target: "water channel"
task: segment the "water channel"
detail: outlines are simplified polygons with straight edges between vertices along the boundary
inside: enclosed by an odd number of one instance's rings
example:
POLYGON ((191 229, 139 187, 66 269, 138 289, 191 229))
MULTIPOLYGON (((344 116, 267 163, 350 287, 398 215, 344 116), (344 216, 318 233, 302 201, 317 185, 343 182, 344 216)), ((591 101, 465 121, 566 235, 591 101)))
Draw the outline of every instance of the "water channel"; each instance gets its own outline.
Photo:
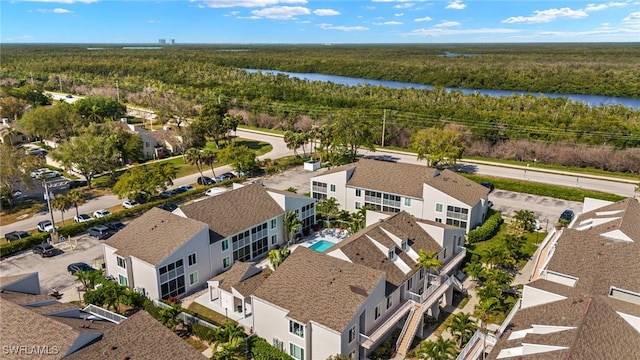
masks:
MULTIPOLYGON (((590 106, 600 106, 621 105, 636 110, 640 110, 640 99, 608 96, 572 94, 561 94, 519 91, 503 90, 481 89, 449 88, 445 88, 446 92, 455 91, 459 91, 465 94, 474 94, 476 93, 493 97, 499 97, 515 95, 533 95, 537 97, 562 98, 566 98, 574 101, 587 103, 590 106)), ((431 85, 382 80, 377 80, 311 73, 298 73, 273 70, 243 69, 250 73, 280 74, 308 81, 315 81, 330 82, 343 85, 352 86, 356 86, 365 84, 375 86, 381 86, 396 89, 406 88, 423 89, 434 89, 431 85)))

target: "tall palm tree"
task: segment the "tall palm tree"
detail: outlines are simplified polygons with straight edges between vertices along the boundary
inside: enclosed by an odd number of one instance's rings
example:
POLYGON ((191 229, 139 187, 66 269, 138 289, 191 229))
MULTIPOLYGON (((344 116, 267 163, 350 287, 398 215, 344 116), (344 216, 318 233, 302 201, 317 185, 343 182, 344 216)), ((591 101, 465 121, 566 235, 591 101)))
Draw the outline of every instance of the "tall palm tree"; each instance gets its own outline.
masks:
POLYGON ((209 165, 212 172, 213 178, 214 180, 216 177, 215 171, 214 169, 214 165, 217 161, 217 153, 211 149, 207 148, 206 148, 201 151, 201 153, 204 164, 209 165))
POLYGON ((298 216, 298 214, 294 211, 290 211, 285 214, 284 218, 285 238, 286 242, 288 245, 294 234, 303 224, 302 220, 298 216))
POLYGON ((52 209, 59 210, 61 213, 62 221, 63 226, 64 224, 64 214, 70 207, 71 206, 69 200, 66 196, 59 194, 58 193, 51 201, 51 205, 52 209))
POLYGON ((464 345, 473 335, 477 327, 476 323, 471 318, 469 313, 460 312, 452 316, 447 327, 447 328, 451 333, 456 341, 458 349, 461 349, 464 345))
POLYGON ((286 258, 290 255, 290 250, 285 245, 283 248, 279 249, 274 249, 270 250, 268 254, 268 258, 274 270, 278 268, 286 258))
POLYGON ((464 267, 463 271, 469 276, 476 282, 476 285, 478 285, 481 277, 485 268, 483 266, 478 259, 478 261, 473 261, 473 259, 464 267))
POLYGON ((202 170, 202 165, 206 164, 205 163, 204 158, 200 149, 194 148, 189 148, 185 153, 185 159, 189 164, 194 165, 196 166, 202 178, 203 177, 204 177, 202 170))
POLYGON ((425 341, 421 343, 419 347, 416 351, 419 359, 438 360, 448 360, 453 359, 457 356, 456 345, 453 340, 449 339, 445 339, 441 336, 437 337, 436 341, 425 341))
POLYGON ((78 207, 83 204, 87 202, 86 201, 85 195, 83 191, 79 189, 73 189, 68 192, 66 196, 68 199, 71 206, 75 207, 76 213, 76 217, 77 215, 78 217, 79 213, 78 207))
POLYGON ((178 318, 177 318, 181 311, 176 308, 172 306, 170 307, 161 309, 159 312, 159 315, 161 323, 169 328, 174 332, 176 328, 180 322, 178 318))
POLYGON ((337 218, 340 212, 339 208, 339 204, 334 197, 329 197, 319 202, 316 206, 316 214, 320 215, 330 223, 337 218))
POLYGON ((498 299, 494 298, 488 298, 478 303, 475 307, 475 316, 480 322, 481 329, 485 336, 483 342, 483 359, 485 358, 486 348, 487 325, 489 321, 491 321, 500 313, 501 309, 501 305, 498 299))
POLYGON ((428 269, 428 273, 427 288, 430 283, 431 271, 440 267, 444 264, 439 260, 435 257, 439 254, 437 251, 430 252, 420 249, 419 252, 419 256, 417 260, 416 266, 428 269))

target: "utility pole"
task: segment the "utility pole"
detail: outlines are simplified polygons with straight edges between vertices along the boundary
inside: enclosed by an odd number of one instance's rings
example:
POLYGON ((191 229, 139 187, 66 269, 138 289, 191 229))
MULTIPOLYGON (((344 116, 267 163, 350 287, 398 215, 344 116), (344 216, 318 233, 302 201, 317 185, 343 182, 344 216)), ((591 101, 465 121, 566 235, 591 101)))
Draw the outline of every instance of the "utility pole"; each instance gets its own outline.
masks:
POLYGON ((120 102, 119 91, 119 84, 117 80, 115 82, 116 86, 117 96, 117 101, 120 102))
POLYGON ((50 195, 48 187, 48 182, 47 184, 46 179, 42 179, 45 192, 45 196, 47 204, 48 209, 50 214, 52 226, 52 235, 51 239, 53 242, 53 237, 56 233, 55 220, 54 221, 53 211, 51 207, 50 195))
POLYGON ((386 109, 384 109, 383 112, 383 117, 382 132, 381 147, 384 147, 385 145, 385 134, 386 116, 386 109))
POLYGON ((63 92, 62 87, 62 83, 61 78, 62 77, 58 76, 59 82, 60 92, 63 92))
POLYGON ((31 72, 30 71, 31 85, 34 85, 33 73, 31 72))

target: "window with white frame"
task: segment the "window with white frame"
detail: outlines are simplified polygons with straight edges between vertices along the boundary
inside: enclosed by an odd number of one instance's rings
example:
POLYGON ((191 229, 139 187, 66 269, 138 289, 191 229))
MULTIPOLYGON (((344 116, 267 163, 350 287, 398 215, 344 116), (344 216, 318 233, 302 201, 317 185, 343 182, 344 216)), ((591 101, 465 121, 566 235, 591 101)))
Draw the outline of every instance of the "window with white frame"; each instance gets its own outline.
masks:
POLYGON ((230 263, 230 257, 225 257, 223 260, 223 269, 225 269, 229 268, 231 264, 230 263))
POLYGON ((362 207, 360 202, 355 202, 355 207, 356 209, 360 209, 362 207))
POLYGON ((289 320, 289 332, 302 338, 304 338, 304 325, 294 321, 293 320, 289 320))
POLYGON ((161 295, 162 300, 170 297, 177 296, 186 292, 186 288, 184 270, 184 263, 182 259, 175 262, 159 268, 161 295))
POLYGON ((117 266, 121 268, 126 269, 126 262, 124 258, 119 256, 117 256, 117 266))
POLYGON ((290 354, 294 359, 299 360, 304 360, 304 349, 301 347, 293 343, 290 343, 290 354))
POLYGON ((375 307, 374 312, 374 320, 377 320, 380 316, 381 314, 380 309, 380 305, 379 305, 375 307))
POLYGON ((442 213, 443 211, 443 204, 439 203, 436 203, 435 206, 435 211, 439 213, 442 213))
POLYGON ((224 251, 228 250, 229 246, 229 241, 228 239, 224 239, 221 243, 222 251, 224 251))
POLYGON ((119 275, 119 277, 118 281, 120 285, 124 286, 128 286, 128 281, 127 277, 123 276, 124 275, 119 275))
POLYGON ((250 229, 232 236, 232 243, 233 257, 234 261, 247 261, 259 257, 268 251, 268 224, 265 222, 250 229))
POLYGON ((424 267, 421 267, 419 271, 419 278, 420 280, 424 278, 424 267))
POLYGON ((411 198, 405 198, 404 201, 404 205, 407 206, 411 206, 411 198))
POLYGON ((413 287, 413 277, 410 277, 407 281, 407 290, 410 291, 413 287))
POLYGON ((390 309, 393 305, 393 300, 392 295, 391 295, 387 297, 386 301, 386 305, 387 307, 385 308, 390 309))
POLYGON ((327 184, 322 182, 312 181, 312 197, 318 201, 321 201, 327 198, 327 184))
POLYGON ((440 218, 435 218, 435 222, 440 223, 442 223, 442 219, 440 218))
POLYGON ((272 235, 271 238, 271 244, 274 245, 277 243, 277 235, 272 235))
POLYGON ((408 239, 403 239, 401 243, 401 247, 403 252, 407 252, 409 250, 408 239))
POLYGON ((447 248, 445 247, 443 251, 443 259, 444 261, 447 257, 447 248))
POLYGON ((331 192, 335 192, 336 190, 336 186, 335 184, 331 184, 330 186, 330 190, 331 192))
POLYGON ((270 224, 271 229, 275 229, 277 226, 277 221, 276 219, 272 219, 271 222, 271 226, 270 224))
POLYGON ((194 254, 190 254, 188 258, 188 265, 191 266, 195 265, 196 263, 196 253, 192 253, 194 254))
POLYGON ((351 343, 356 339, 356 335, 357 335, 356 331, 356 327, 354 326, 349 329, 348 338, 348 342, 351 343))
POLYGON ((361 189, 356 189, 355 191, 355 195, 356 197, 360 197, 362 196, 362 192, 361 189))
POLYGON ((198 273, 197 271, 189 274, 189 279, 190 285, 193 285, 197 283, 198 281, 198 273))
POLYGON ((283 341, 277 338, 273 338, 273 346, 278 349, 282 351, 284 351, 284 345, 283 341))
POLYGON ((446 223, 448 225, 452 225, 457 227, 466 229, 467 225, 468 215, 469 210, 466 208, 457 207, 453 206, 447 206, 446 223))

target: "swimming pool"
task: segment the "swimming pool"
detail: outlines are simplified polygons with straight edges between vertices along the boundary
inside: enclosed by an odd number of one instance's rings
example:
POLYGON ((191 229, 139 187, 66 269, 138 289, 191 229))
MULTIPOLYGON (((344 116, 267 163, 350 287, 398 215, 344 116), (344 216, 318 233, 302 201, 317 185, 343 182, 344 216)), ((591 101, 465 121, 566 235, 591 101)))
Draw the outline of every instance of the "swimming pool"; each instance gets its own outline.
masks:
POLYGON ((336 244, 334 243, 323 239, 321 240, 320 240, 316 243, 310 246, 309 248, 318 252, 324 252, 334 245, 336 244))

